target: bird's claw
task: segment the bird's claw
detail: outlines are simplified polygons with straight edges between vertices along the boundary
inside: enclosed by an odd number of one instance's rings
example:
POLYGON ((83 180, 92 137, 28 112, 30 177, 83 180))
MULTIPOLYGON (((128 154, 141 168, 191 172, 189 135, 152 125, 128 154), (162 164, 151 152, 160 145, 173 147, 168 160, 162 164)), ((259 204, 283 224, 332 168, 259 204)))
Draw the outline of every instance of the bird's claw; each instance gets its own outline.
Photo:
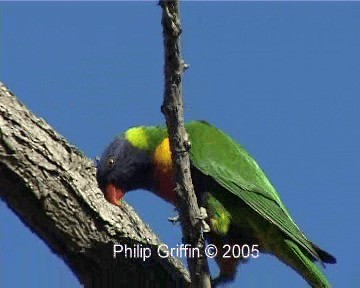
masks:
POLYGON ((200 211, 198 212, 200 212, 197 218, 198 219, 201 221, 201 227, 203 232, 206 233, 210 232, 211 231, 210 227, 205 220, 208 218, 207 212, 205 208, 204 207, 200 207, 199 209, 200 211))
MULTIPOLYGON (((208 216, 205 208, 201 207, 200 208, 200 212, 198 216, 197 217, 201 222, 201 227, 203 232, 206 233, 211 231, 210 227, 205 220, 209 217, 208 216)), ((173 217, 169 217, 168 220, 170 222, 173 224, 175 224, 179 222, 180 221, 180 217, 181 216, 177 215, 173 217)))
POLYGON ((199 207, 199 214, 197 218, 197 219, 202 220, 204 220, 208 217, 206 209, 203 207, 199 207))

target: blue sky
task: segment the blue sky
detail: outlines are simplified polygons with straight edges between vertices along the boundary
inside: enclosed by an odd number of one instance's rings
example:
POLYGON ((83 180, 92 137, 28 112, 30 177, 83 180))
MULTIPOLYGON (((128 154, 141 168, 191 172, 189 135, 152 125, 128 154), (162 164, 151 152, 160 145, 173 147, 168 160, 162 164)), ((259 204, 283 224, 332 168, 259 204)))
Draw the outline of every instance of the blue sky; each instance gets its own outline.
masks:
MULTIPOLYGON (((185 61, 191 65, 184 78, 185 119, 204 119, 216 125, 246 147, 263 168, 298 224, 310 239, 337 257, 339 264, 327 266, 326 273, 335 287, 360 287, 360 267, 355 261, 359 239, 358 214, 360 179, 358 169, 360 140, 359 117, 360 97, 360 3, 301 3, 187 2, 182 4, 183 36, 183 52, 185 61)), ((160 9, 155 2, 61 3, 8 3, 1 2, 1 37, 0 78, 31 110, 44 119, 91 158, 98 156, 115 135, 134 125, 165 123, 160 110, 163 93, 163 53, 160 9)), ((77 280, 62 261, 8 209, 5 203, 0 200, 0 287, 79 287, 77 280)), ((305 282, 296 273, 272 256, 262 256, 239 268, 237 280, 226 287, 305 287, 305 282)), ((167 217, 174 214, 171 206, 147 192, 139 191, 127 194, 126 199, 171 248, 181 241, 180 227, 168 224, 167 217)), ((219 272, 212 262, 212 271, 215 275, 219 272)))

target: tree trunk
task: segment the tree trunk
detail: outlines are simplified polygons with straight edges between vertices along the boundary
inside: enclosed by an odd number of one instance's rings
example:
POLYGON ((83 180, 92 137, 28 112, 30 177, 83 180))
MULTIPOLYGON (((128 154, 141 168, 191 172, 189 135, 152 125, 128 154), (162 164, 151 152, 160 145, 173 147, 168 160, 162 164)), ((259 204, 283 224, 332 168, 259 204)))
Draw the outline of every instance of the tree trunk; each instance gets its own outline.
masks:
POLYGON ((42 119, 37 117, 18 101, 14 95, 0 81, 0 196, 20 219, 48 245, 54 253, 63 259, 85 287, 189 287, 189 275, 181 262, 173 258, 160 258, 155 251, 161 242, 126 202, 119 208, 107 203, 97 186, 94 163, 75 147, 70 144, 42 119), (129 245, 127 247, 152 247, 152 256, 144 262, 141 257, 126 258, 123 254, 113 258, 113 244, 129 245))

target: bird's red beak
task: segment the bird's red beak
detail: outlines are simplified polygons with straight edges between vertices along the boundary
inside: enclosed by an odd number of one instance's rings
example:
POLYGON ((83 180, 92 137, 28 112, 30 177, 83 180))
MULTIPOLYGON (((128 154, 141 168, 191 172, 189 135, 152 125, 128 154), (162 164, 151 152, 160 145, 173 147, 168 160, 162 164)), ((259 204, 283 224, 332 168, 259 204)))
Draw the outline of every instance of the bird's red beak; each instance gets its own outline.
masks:
POLYGON ((107 201, 114 205, 119 206, 121 206, 121 200, 124 196, 125 195, 125 191, 117 187, 113 184, 108 184, 106 187, 105 197, 107 201))

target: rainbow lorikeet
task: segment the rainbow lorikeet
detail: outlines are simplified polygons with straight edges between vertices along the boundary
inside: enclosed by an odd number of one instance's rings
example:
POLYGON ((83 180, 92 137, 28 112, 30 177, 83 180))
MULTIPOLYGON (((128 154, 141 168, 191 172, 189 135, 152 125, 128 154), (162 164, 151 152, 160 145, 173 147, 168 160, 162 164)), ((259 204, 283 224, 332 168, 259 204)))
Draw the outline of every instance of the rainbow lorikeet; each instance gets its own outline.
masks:
MULTIPOLYGON (((317 246, 305 237, 290 215, 273 186, 255 160, 248 154, 244 148, 219 129, 203 121, 192 121, 185 126, 189 135, 191 146, 190 150, 191 172, 196 195, 200 206, 205 208, 208 216, 207 221, 211 231, 206 233, 207 241, 217 246, 220 251, 215 259, 220 269, 220 275, 215 281, 221 283, 234 280, 237 265, 247 260, 233 255, 229 258, 223 258, 224 246, 246 243, 250 245, 257 244, 261 253, 270 253, 295 270, 313 287, 331 287, 322 270, 314 263, 336 263, 336 259, 331 255, 317 246)), ((126 192, 137 189, 144 189, 152 192, 176 206, 176 197, 172 160, 166 128, 154 126, 141 126, 131 128, 116 138, 105 150, 98 164, 97 175, 99 186, 108 201, 115 205, 121 205, 121 200, 126 192)))

